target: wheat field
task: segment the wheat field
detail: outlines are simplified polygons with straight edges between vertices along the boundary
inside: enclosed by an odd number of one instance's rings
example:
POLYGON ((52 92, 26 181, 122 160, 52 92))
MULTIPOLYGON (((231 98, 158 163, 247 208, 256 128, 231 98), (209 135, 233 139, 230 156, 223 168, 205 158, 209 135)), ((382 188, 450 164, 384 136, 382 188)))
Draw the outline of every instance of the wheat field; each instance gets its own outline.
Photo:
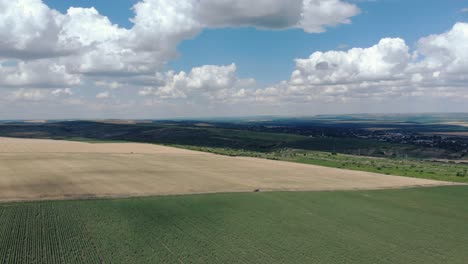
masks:
POLYGON ((385 175, 366 172, 354 171, 262 159, 241 157, 230 157, 157 145, 133 143, 88 143, 50 140, 32 139, 0 138, 0 201, 38 200, 106 197, 119 197, 226 192, 250 192, 258 189, 262 191, 308 191, 398 188, 417 186, 429 186, 452 185, 453 183, 385 175))

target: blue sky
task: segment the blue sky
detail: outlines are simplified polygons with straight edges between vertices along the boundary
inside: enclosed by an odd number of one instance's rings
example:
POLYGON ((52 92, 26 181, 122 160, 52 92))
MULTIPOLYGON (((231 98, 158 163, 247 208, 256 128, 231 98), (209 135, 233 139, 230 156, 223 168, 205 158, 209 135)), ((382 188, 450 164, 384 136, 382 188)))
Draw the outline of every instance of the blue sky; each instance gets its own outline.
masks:
MULTIPOLYGON (((251 28, 221 29, 208 29, 193 39, 182 42, 179 47, 180 56, 168 65, 169 69, 189 71, 191 68, 207 64, 222 65, 236 62, 240 77, 255 77, 260 84, 269 85, 288 78, 294 67, 294 58, 305 58, 316 51, 323 51, 372 46, 384 37, 399 37, 405 39, 410 47, 421 37, 446 31, 456 22, 468 21, 468 14, 460 11, 468 5, 468 1, 456 0, 442 1, 428 0, 364 0, 355 2, 363 12, 352 19, 352 25, 341 25, 331 28, 326 32, 318 34, 309 34, 300 29, 274 31, 251 28)), ((124 27, 130 28, 132 24, 129 19, 134 15, 131 8, 138 0, 122 0, 109 2, 100 0, 46 0, 45 2, 51 7, 64 12, 71 6, 80 7, 94 7, 101 13, 109 17, 112 22, 124 27)))
POLYGON ((417 0, 214 0, 24 0, 20 1, 0 0, 2 7, 0 11, 0 119, 25 118, 152 118, 263 115, 296 115, 409 112, 468 112, 468 0, 429 1, 417 0))
POLYGON ((363 13, 353 18, 353 24, 347 25, 341 25, 321 34, 308 34, 299 29, 282 31, 273 31, 257 30, 252 28, 242 29, 230 29, 208 30, 193 40, 183 42, 180 47, 181 57, 170 65, 174 68, 186 70, 194 66, 206 64, 223 64, 236 62, 241 76, 246 77, 254 76, 268 84, 287 79, 294 68, 294 58, 304 58, 316 51, 324 51, 340 49, 343 44, 349 48, 354 47, 370 47, 384 37, 400 37, 406 40, 408 45, 412 45, 420 38, 430 34, 444 32, 456 22, 468 20, 468 13, 463 13, 459 11, 466 6, 468 1, 449 1, 395 0, 377 0, 377 1, 358 3, 363 13))

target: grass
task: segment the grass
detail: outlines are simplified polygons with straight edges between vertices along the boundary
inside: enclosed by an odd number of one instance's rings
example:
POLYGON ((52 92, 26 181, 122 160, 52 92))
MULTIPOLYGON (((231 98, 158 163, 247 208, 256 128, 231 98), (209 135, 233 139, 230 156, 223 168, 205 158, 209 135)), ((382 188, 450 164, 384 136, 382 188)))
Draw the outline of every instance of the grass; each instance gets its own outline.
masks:
POLYGON ((71 138, 66 138, 62 139, 54 138, 57 140, 62 140, 79 142, 96 144, 105 143, 130 143, 130 141, 119 140, 115 140, 97 139, 90 138, 74 137, 69 137, 71 138))
POLYGON ((333 154, 329 152, 312 151, 292 149, 284 149, 272 152, 260 152, 221 148, 197 147, 175 145, 178 147, 230 156, 243 156, 264 158, 330 167, 372 172, 393 175, 446 181, 468 183, 468 165, 464 164, 447 163, 416 159, 393 158, 380 158, 343 154, 333 154))
POLYGON ((293 152, 283 158, 285 160, 302 163, 341 168, 345 169, 374 172, 386 174, 437 180, 456 182, 468 183, 468 165, 464 164, 459 164, 436 162, 414 159, 405 159, 375 158, 341 154, 333 155, 329 153, 300 151, 298 152, 293 152))
POLYGON ((468 240, 468 186, 453 186, 449 187, 391 190, 342 192, 266 193, 221 194, 102 200, 62 201, 0 204, 0 263, 361 263, 468 263, 468 253, 466 247, 468 240))

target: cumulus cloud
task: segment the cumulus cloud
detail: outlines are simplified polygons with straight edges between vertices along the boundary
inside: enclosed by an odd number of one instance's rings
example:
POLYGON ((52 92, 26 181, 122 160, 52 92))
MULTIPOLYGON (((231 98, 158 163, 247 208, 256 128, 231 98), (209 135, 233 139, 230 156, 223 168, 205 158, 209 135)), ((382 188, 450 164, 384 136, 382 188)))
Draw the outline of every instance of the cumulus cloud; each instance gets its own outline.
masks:
MULTIPOLYGON (((360 12, 355 5, 337 0, 250 1, 242 0, 188 0, 180 1, 158 0, 141 0, 134 5, 133 26, 127 29, 114 24, 94 8, 71 8, 65 13, 61 13, 48 7, 40 0, 22 0, 14 1, 0 0, 0 88, 17 89, 6 96, 12 101, 47 102, 51 100, 57 100, 83 103, 82 99, 73 99, 80 90, 92 85, 109 89, 128 88, 138 89, 140 94, 163 100, 181 100, 203 102, 225 102, 245 99, 251 95, 256 82, 252 79, 242 79, 237 76, 235 65, 220 66, 208 65, 195 68, 187 72, 161 72, 165 65, 177 56, 177 46, 183 41, 194 37, 203 30, 209 28, 236 27, 254 27, 264 29, 279 29, 300 28, 307 32, 323 32, 327 27, 349 22, 350 18, 360 12), (16 62, 10 65, 9 61, 16 62)), ((111 95, 108 90, 95 95, 95 99, 104 99, 101 105, 119 99, 111 95)))
POLYGON ((173 28, 173 24, 177 24, 176 31, 180 34, 185 34, 201 28, 234 27, 242 27, 247 26, 268 29, 300 28, 307 32, 315 33, 322 32, 329 26, 350 23, 350 18, 358 14, 360 10, 356 5, 339 0, 259 0, 255 1, 245 0, 201 0, 171 1, 145 0, 135 5, 137 16, 133 21, 136 25, 143 24, 138 17, 160 17, 159 22, 152 19, 150 24, 156 24, 158 28, 173 28))
POLYGON ((49 60, 36 60, 27 62, 20 61, 16 66, 8 67, 2 67, 0 64, 0 88, 5 87, 24 87, 47 88, 53 88, 67 86, 72 86, 80 84, 81 80, 79 75, 69 73, 65 66, 49 60))
POLYGON ((402 38, 383 38, 375 45, 365 48, 354 48, 344 51, 315 52, 307 58, 295 59, 296 65, 290 79, 264 88, 257 88, 254 81, 249 82, 236 77, 235 65, 221 67, 211 66, 195 68, 189 73, 182 72, 178 73, 170 72, 157 76, 159 86, 147 88, 140 91, 140 95, 150 95, 160 99, 181 98, 192 100, 202 95, 215 101, 222 97, 222 101, 270 104, 288 104, 312 102, 345 102, 365 100, 383 100, 401 98, 468 98, 468 52, 468 23, 457 23, 447 32, 426 37, 419 40, 414 51, 402 38))
POLYGON ((325 28, 329 26, 335 26, 339 24, 347 24, 351 23, 350 18, 360 13, 360 10, 355 5, 345 2, 337 0, 322 1, 318 0, 303 0, 303 9, 301 15, 301 20, 299 20, 298 27, 299 27, 310 33, 317 33, 325 31, 325 28))
POLYGON ((359 13, 358 6, 339 0, 294 0, 290 1, 272 0, 249 1, 245 0, 187 0, 181 1, 159 0, 143 0, 135 4, 133 8, 135 15, 131 20, 134 24, 131 29, 125 29, 111 23, 108 18, 102 15, 94 8, 71 8, 64 14, 50 8, 40 0, 20 0, 16 1, 0 0, 0 56, 25 59, 64 56, 73 54, 88 55, 85 59, 76 63, 79 70, 92 72, 94 70, 98 71, 105 66, 113 69, 135 71, 150 70, 146 67, 165 63, 176 54, 176 46, 183 40, 193 37, 205 28, 234 27, 249 26, 268 29, 301 28, 308 32, 322 32, 326 27, 349 22, 351 17, 359 13), (139 69, 135 64, 135 60, 144 65, 144 69, 139 69), (144 63, 143 57, 153 63, 144 63))
MULTIPOLYGON (((308 57, 295 59, 295 67, 289 79, 267 87, 258 87, 254 79, 245 79, 238 76, 236 64, 222 66, 207 65, 180 72, 163 70, 166 64, 177 56, 177 46, 183 41, 194 37, 206 28, 243 27, 277 30, 296 28, 311 33, 319 33, 330 27, 351 22, 351 18, 361 11, 352 1, 336 0, 260 0, 256 1, 238 0, 141 0, 133 6, 132 26, 127 29, 114 24, 94 8, 70 8, 65 14, 52 9, 39 0, 0 0, 0 88, 6 89, 10 100, 41 101, 71 97, 81 87, 93 86, 121 91, 131 87, 142 96, 159 100, 197 102, 202 105, 213 102, 226 102, 275 104, 305 102, 325 102, 409 97, 468 98, 467 86, 468 78, 468 23, 458 23, 445 33, 428 36, 419 40, 413 50, 402 38, 384 38, 371 47, 347 49, 344 45, 340 50, 314 53, 308 57)), ((108 91, 97 93, 87 92, 95 99, 106 99, 102 103, 119 99, 108 91)))
MULTIPOLYGON (((0 61, 15 59, 20 61, 17 68, 4 67, 0 69, 0 86, 24 86, 40 88, 80 84, 79 79, 100 77, 105 80, 115 76, 121 77, 135 75, 153 74, 169 60, 175 56, 177 46, 186 36, 180 36, 176 28, 180 21, 170 21, 163 27, 151 27, 161 22, 157 17, 152 17, 152 13, 147 13, 135 7, 137 24, 131 29, 125 29, 111 23, 107 17, 103 16, 94 8, 71 8, 64 14, 49 8, 40 0, 22 0, 14 1, 0 0, 0 61), (153 24, 147 22, 153 20, 153 24)), ((159 17, 166 14, 165 9, 155 11, 160 12, 159 17)))
POLYGON ((112 24, 107 17, 100 15, 96 9, 92 8, 70 8, 65 15, 50 8, 40 0, 20 0, 14 1, 0 0, 0 57, 9 58, 16 58, 27 60, 42 58, 46 58, 61 57, 86 52, 105 42, 118 41, 126 35, 127 30, 112 24))
POLYGON ((418 66, 431 70, 440 70, 447 73, 466 73, 468 70, 468 53, 466 52, 468 45, 468 23, 456 23, 450 31, 437 35, 432 35, 421 39, 418 43, 418 51, 423 57, 422 61, 418 66))
POLYGON ((40 0, 20 0, 16 1, 0 0, 0 57, 15 58, 25 59, 47 57, 63 55, 72 52, 77 43, 69 42, 58 43, 58 39, 61 29, 61 24, 64 16, 58 12, 49 8, 40 0))
POLYGON ((340 0, 262 0, 258 1, 236 0, 186 0, 182 1, 162 0, 141 0, 134 5, 133 27, 126 29, 114 24, 94 8, 69 8, 65 14, 50 8, 40 0, 0 0, 0 60, 20 60, 19 66, 14 69, 1 69, 0 76, 3 77, 0 86, 23 86, 39 88, 76 85, 87 79, 102 83, 111 83, 113 78, 133 78, 137 81, 151 80, 153 75, 177 55, 177 46, 184 40, 194 37, 205 28, 236 27, 250 26, 267 29, 301 28, 308 32, 322 32, 326 27, 349 22, 351 17, 359 13, 357 6, 340 0))
POLYGON ((235 64, 225 66, 207 65, 194 68, 188 73, 182 71, 178 73, 171 71, 164 73, 158 73, 156 78, 161 85, 154 87, 146 87, 138 93, 143 96, 155 96, 162 99, 188 99, 192 100, 207 99, 218 101, 229 99, 243 93, 244 89, 255 86, 255 80, 251 79, 242 79, 237 76, 236 71, 237 69, 235 64))
POLYGON ((345 51, 314 52, 308 59, 296 59, 296 69, 293 73, 291 79, 291 83, 298 85, 338 84, 390 79, 398 78, 401 69, 406 67, 410 59, 409 49, 404 40, 400 39, 382 39, 379 43, 369 48, 355 48, 345 51))
POLYGON ((394 97, 419 97, 423 96, 446 97, 468 97, 467 85, 468 77, 468 23, 457 23, 447 32, 441 34, 428 36, 419 40, 416 51, 411 54, 410 49, 403 39, 395 38, 384 38, 377 44, 368 48, 355 48, 345 51, 314 52, 309 58, 296 59, 296 66, 289 80, 270 87, 255 91, 256 100, 269 102, 286 101, 344 101, 356 99, 377 99, 382 100, 394 97))

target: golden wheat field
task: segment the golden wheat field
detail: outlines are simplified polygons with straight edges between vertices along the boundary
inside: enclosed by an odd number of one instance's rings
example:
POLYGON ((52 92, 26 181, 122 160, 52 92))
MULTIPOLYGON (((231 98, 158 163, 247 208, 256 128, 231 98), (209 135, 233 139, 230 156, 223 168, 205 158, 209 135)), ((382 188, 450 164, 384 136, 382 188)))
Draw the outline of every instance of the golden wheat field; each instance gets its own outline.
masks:
POLYGON ((92 197, 117 197, 219 192, 247 192, 259 189, 263 191, 281 190, 290 191, 372 189, 448 185, 452 183, 377 174, 365 172, 344 170, 310 165, 243 157, 230 157, 149 144, 127 143, 90 143, 32 139, 0 138, 0 201, 85 198, 92 197))

